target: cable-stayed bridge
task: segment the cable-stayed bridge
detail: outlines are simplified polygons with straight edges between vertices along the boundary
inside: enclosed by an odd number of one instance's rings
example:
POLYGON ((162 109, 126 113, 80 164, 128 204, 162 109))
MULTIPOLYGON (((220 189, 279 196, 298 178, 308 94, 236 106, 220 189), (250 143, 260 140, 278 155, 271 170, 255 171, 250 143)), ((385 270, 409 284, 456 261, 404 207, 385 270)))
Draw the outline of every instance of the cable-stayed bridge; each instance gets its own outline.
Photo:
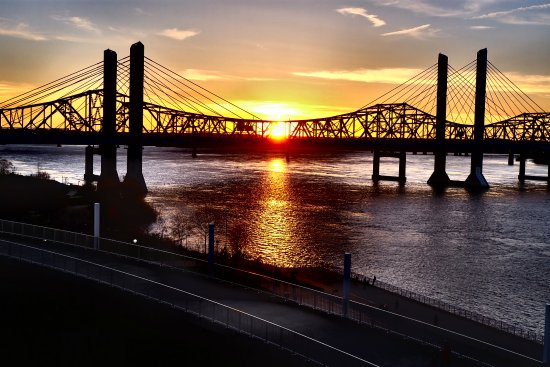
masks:
MULTIPOLYGON (((373 180, 393 178, 379 176, 379 157, 384 156, 398 157, 400 161, 399 181, 405 181, 405 155, 407 151, 433 152, 435 156, 434 172, 429 183, 436 186, 446 186, 451 183, 445 172, 445 157, 448 152, 466 152, 472 155, 471 174, 467 181, 471 187, 488 187, 482 173, 483 152, 520 154, 520 180, 525 179, 525 158, 531 155, 550 153, 550 112, 546 112, 524 93, 487 58, 487 49, 480 50, 476 59, 458 70, 451 66, 445 55, 440 55, 438 62, 382 96, 353 112, 322 118, 281 121, 269 121, 261 118, 145 56, 143 44, 132 44, 130 56, 118 60, 115 52, 106 50, 102 61, 0 103, 0 143, 46 143, 99 145, 86 153, 102 155, 101 179, 116 179, 116 144, 128 145, 128 179, 145 189, 141 167, 143 145, 166 145, 198 147, 204 144, 240 144, 248 142, 258 147, 276 135, 284 135, 287 149, 297 145, 340 145, 374 150, 373 180)), ((93 168, 86 166, 87 179, 94 180, 93 168)))

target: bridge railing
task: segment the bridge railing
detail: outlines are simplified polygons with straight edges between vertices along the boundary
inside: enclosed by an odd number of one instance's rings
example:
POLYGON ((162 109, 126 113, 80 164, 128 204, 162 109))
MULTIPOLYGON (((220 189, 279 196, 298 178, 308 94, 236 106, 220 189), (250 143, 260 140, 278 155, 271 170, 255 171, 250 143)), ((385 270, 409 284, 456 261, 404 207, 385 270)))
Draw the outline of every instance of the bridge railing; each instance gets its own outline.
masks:
POLYGON ((299 355, 309 360, 325 366, 376 366, 376 365, 346 352, 328 345, 312 338, 271 322, 195 294, 149 279, 113 268, 56 252, 7 241, 0 241, 0 254, 9 257, 37 264, 93 280, 137 294, 141 295, 234 330, 299 355))
MULTIPOLYGON (((500 347, 491 345, 483 341, 400 315, 375 307, 356 302, 349 302, 347 317, 360 323, 364 324, 436 346, 442 346, 446 343, 451 343, 458 354, 462 350, 476 350, 475 356, 480 358, 485 356, 488 350, 521 360, 526 357, 500 347)), ((215 269, 217 277, 231 279, 239 285, 248 286, 257 289, 261 289, 295 303, 331 314, 344 315, 343 301, 341 297, 255 273, 217 264, 215 269)), ((176 253, 131 243, 101 238, 99 246, 102 251, 133 258, 186 271, 185 267, 191 262, 206 262, 202 260, 176 253)), ((0 232, 16 234, 36 238, 47 244, 48 240, 66 244, 80 246, 91 249, 95 245, 93 236, 49 228, 14 222, 0 220, 0 232)), ((401 292, 396 288, 397 293, 413 299, 420 298, 411 293, 401 292)), ((534 334, 528 334, 537 342, 542 343, 542 337, 534 334)), ((377 285, 390 286, 377 281, 377 285)))
MULTIPOLYGON (((543 336, 539 333, 512 325, 451 304, 410 291, 382 281, 377 280, 376 286, 402 296, 434 307, 458 316, 466 318, 529 340, 535 341, 542 344, 543 336)), ((86 234, 17 222, 12 221, 0 220, 0 232, 15 234, 72 245, 90 248, 94 248, 94 237, 86 234)), ((104 251, 170 266, 179 267, 186 260, 204 262, 204 260, 172 252, 116 240, 101 238, 100 247, 104 251)), ((304 293, 313 291, 308 288, 267 276, 223 265, 216 264, 219 270, 232 273, 233 279, 240 274, 246 276, 238 278, 240 283, 245 283, 254 277, 253 286, 259 286, 285 298, 290 299, 300 304, 304 303, 304 293)), ((334 298, 334 302, 319 304, 321 297, 317 296, 306 298, 311 300, 308 306, 335 314, 342 314, 341 298, 323 292, 324 298, 334 298)), ((351 276, 355 279, 363 279, 364 275, 355 273, 351 276)))
MULTIPOLYGON (((488 317, 474 311, 467 310, 455 305, 436 299, 410 291, 376 279, 376 286, 409 299, 425 304, 444 311, 479 323, 520 337, 529 340, 543 344, 543 336, 533 331, 518 327, 499 320, 488 317)), ((352 274, 357 279, 364 277, 360 274, 352 274)))

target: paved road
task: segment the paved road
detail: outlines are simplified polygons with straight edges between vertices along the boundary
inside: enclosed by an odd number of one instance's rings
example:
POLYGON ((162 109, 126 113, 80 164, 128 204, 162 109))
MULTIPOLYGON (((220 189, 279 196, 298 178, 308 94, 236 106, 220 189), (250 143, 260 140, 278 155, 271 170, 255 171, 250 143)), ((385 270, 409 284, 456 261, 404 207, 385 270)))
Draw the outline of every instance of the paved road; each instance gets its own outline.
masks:
MULTIPOLYGON (((381 366, 474 366, 479 364, 472 361, 453 356, 448 364, 443 364, 443 352, 428 346, 424 346, 414 341, 362 325, 356 323, 338 316, 330 315, 299 306, 291 302, 286 302, 280 298, 248 288, 232 285, 214 278, 188 271, 177 270, 91 250, 25 239, 24 243, 73 256, 156 281, 209 299, 259 317, 298 332, 381 366)), ((365 289, 355 286, 352 290, 355 297, 366 302, 387 303, 391 301, 383 292, 377 292, 375 288, 365 289)), ((433 318, 433 310, 424 310, 420 304, 409 303, 405 300, 400 300, 399 308, 406 311, 412 315, 433 318)), ((519 363, 503 355, 488 355, 487 360, 496 366, 515 366, 519 363)), ((461 321, 440 314, 440 322, 449 324, 461 321)), ((522 366, 537 366, 541 364, 522 360, 522 366)), ((158 295, 162 296, 162 292, 150 289, 158 295)), ((193 264, 183 264, 193 268, 193 264)))

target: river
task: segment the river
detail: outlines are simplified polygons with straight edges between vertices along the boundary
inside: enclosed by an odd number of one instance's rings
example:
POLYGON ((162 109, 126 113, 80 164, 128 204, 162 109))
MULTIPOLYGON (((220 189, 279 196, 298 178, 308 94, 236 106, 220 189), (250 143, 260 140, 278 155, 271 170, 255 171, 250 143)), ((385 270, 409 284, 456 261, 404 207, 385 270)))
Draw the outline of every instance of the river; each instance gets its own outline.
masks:
MULTIPOLYGON (((372 183, 372 155, 368 152, 344 152, 329 154, 303 154, 290 157, 289 161, 280 153, 250 154, 200 154, 195 160, 187 150, 145 147, 143 170, 149 190, 147 200, 160 211, 162 220, 152 230, 167 232, 175 218, 191 221, 196 214, 214 207, 218 214, 216 228, 222 247, 226 245, 226 233, 240 236, 244 252, 250 257, 281 266, 329 265, 341 267, 344 252, 352 253, 352 271, 434 298, 540 333, 543 329, 545 303, 550 301, 550 192, 544 182, 527 182, 523 187, 517 182, 518 164, 509 167, 505 156, 485 155, 484 174, 492 188, 476 196, 460 188, 451 188, 442 194, 435 194, 426 183, 433 169, 433 156, 407 154, 407 184, 401 188, 396 182, 372 183)), ((81 182, 84 170, 84 147, 26 146, 0 145, 0 157, 13 161, 18 174, 35 173, 38 169, 48 172, 55 180, 73 183, 81 182)), ((448 156, 448 173, 451 179, 465 179, 469 171, 470 157, 448 156)), ((383 157, 380 174, 397 175, 397 160, 383 157)), ((202 249, 204 240, 196 233, 185 239, 188 246, 202 249)), ((546 175, 547 167, 527 163, 528 175, 546 175)), ((126 169, 124 149, 119 149, 118 173, 122 178, 126 169)), ((96 157, 95 170, 99 171, 99 161, 96 157)))

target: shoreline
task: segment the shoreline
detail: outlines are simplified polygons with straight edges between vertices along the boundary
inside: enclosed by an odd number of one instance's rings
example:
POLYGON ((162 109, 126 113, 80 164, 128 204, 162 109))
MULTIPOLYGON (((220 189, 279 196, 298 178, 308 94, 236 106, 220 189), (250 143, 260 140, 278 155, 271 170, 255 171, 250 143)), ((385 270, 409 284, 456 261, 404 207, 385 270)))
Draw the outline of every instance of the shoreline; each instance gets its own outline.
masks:
POLYGON ((102 193, 97 191, 94 186, 80 186, 69 184, 65 184, 52 180, 47 176, 26 176, 15 174, 0 175, 0 199, 3 204, 0 208, 0 216, 7 219, 83 233, 93 233, 93 210, 94 203, 99 202, 101 207, 102 236, 109 236, 122 239, 126 239, 136 235, 143 236, 147 227, 156 220, 157 214, 154 209, 143 200, 125 193, 122 188, 108 193, 102 193))
MULTIPOLYGON (((308 286, 334 294, 338 294, 341 284, 341 276, 335 268, 281 268, 254 260, 239 259, 233 263, 231 258, 225 258, 225 263, 234 266, 283 280, 308 286)), ((56 198, 55 204, 59 204, 59 194, 51 195, 52 192, 65 191, 65 195, 70 191, 76 191, 77 195, 64 201, 68 207, 77 207, 84 216, 80 217, 73 212, 69 216, 70 220, 85 219, 84 225, 71 223, 67 226, 61 225, 65 229, 91 233, 92 223, 91 207, 96 200, 100 199, 96 192, 90 191, 82 193, 77 191, 85 188, 62 184, 57 182, 32 177, 12 175, 16 177, 7 177, 20 182, 26 181, 26 185, 9 186, 18 190, 29 189, 30 185, 34 185, 30 191, 39 192, 38 195, 43 197, 56 198)), ((129 230, 116 224, 112 226, 120 239, 125 240, 138 237, 140 243, 152 243, 154 248, 167 249, 178 253, 179 248, 171 241, 145 232, 142 227, 129 230), (142 232, 136 237, 136 230, 142 232)), ((58 220, 64 218, 67 211, 60 211, 59 206, 45 209, 46 220, 31 221, 36 224, 57 227, 58 220)), ((182 252, 197 257, 204 257, 203 253, 187 249, 182 252)), ((120 219, 120 211, 108 209, 107 214, 120 219)), ((370 304, 379 307, 389 304, 393 305, 395 301, 389 302, 375 302, 370 304)), ((29 214, 27 213, 17 219, 27 221, 29 214)), ((110 232, 108 227, 106 232, 102 232, 102 236, 107 237, 110 232)), ((19 196, 12 193, 11 198, 18 198, 19 196)), ((388 290, 390 294, 398 295, 388 290)), ((4 181, 7 176, 2 176, 4 181)), ((139 211, 134 211, 134 216, 139 211)), ((120 199, 115 198, 115 202, 120 199)), ((125 201, 126 206, 129 201, 125 201)), ((153 210, 150 206, 148 210, 153 210)))
MULTIPOLYGON (((398 340, 408 340, 407 344, 408 343, 412 343, 409 350, 414 354, 419 353, 424 353, 419 351, 428 347, 434 349, 434 351, 439 350, 446 345, 452 352, 453 348, 453 343, 448 344, 445 340, 449 340, 447 338, 441 339, 438 341, 434 341, 430 342, 436 344, 426 344, 417 340, 407 337, 408 334, 402 334, 393 332, 389 332, 386 330, 392 330, 391 326, 386 324, 383 320, 385 317, 381 314, 382 319, 374 322, 377 325, 381 325, 373 328, 371 323, 367 322, 357 323, 357 320, 352 319, 344 318, 339 314, 331 315, 331 313, 319 312, 315 311, 309 307, 303 308, 300 301, 297 300, 293 301, 291 297, 290 302, 286 301, 273 299, 273 295, 269 296, 269 289, 265 289, 267 293, 254 291, 254 288, 259 288, 251 286, 250 282, 238 282, 245 285, 243 287, 235 287, 231 285, 226 283, 223 285, 223 289, 227 289, 228 292, 231 289, 242 289, 247 291, 247 292, 251 291, 255 296, 253 297, 258 297, 266 299, 270 299, 270 305, 272 301, 276 304, 287 304, 293 307, 297 310, 301 309, 304 311, 297 311, 299 312, 303 312, 309 309, 308 313, 322 315, 337 322, 338 326, 342 323, 349 325, 356 325, 361 328, 366 327, 365 332, 368 330, 385 335, 392 340, 395 340, 395 342, 400 343, 398 340)), ((504 346, 506 350, 507 349, 513 350, 522 354, 530 356, 533 358, 539 359, 541 354, 542 349, 542 345, 535 346, 535 350, 530 352, 523 350, 524 347, 518 345, 518 342, 527 342, 524 340, 522 341, 517 338, 512 338, 511 342, 512 342, 515 347, 511 348, 504 346)), ((203 279, 208 282, 213 280, 215 280, 208 276, 200 275, 193 271, 198 269, 202 267, 204 271, 205 265, 197 264, 193 265, 189 264, 185 267, 192 271, 187 273, 189 277, 195 277, 198 279, 203 279)), ((426 311, 425 305, 420 305, 414 302, 408 305, 405 301, 400 304, 400 309, 407 309, 418 315, 419 309, 420 307, 420 311, 426 311), (416 305, 417 309, 413 309, 416 305)), ((490 333, 495 332, 495 331, 485 326, 481 325, 477 325, 485 336, 478 339, 488 341, 493 344, 501 345, 502 341, 499 342, 496 338, 494 339, 487 339, 487 335, 491 337, 490 333)), ((440 326, 446 328, 453 329, 450 324, 453 320, 448 318, 443 314, 439 314, 439 318, 440 326)), ((372 291, 380 292, 385 297, 387 297, 389 292, 381 290, 377 290, 376 287, 371 287, 367 290, 369 299, 372 299, 372 291)), ((145 270, 149 272, 152 270, 158 268, 159 264, 156 264, 147 262, 143 264, 144 268, 148 268, 151 270, 145 270)), ((167 278, 162 279, 168 279, 171 277, 167 274, 183 274, 174 269, 169 267, 165 269, 167 278)), ((497 357, 503 361, 507 361, 505 356, 510 352, 507 352, 501 355, 499 351, 496 355, 494 350, 491 354, 496 357, 497 357)), ((302 327, 301 322, 302 317, 300 317, 294 321, 298 323, 293 323, 286 326, 292 328, 295 326, 298 327, 302 327)), ((496 335, 497 338, 505 337, 510 343, 510 336, 511 335, 496 331, 496 335)), ((361 290, 356 287, 352 286, 352 299, 361 296, 356 292, 361 290)), ((459 326, 464 326, 468 328, 472 325, 465 325, 463 318, 457 318, 459 326)), ((93 258, 97 255, 100 258, 105 256, 98 253, 93 252, 88 254, 93 258)), ((456 357, 460 360, 464 360, 464 351, 463 354, 457 354, 456 357)), ((396 320, 393 316, 393 323, 398 322, 398 324, 404 321, 397 318, 396 320)), ((458 347, 459 343, 463 347, 463 342, 456 340, 457 344, 457 350, 462 349, 458 347)), ((473 348, 478 350, 484 346, 476 343, 477 347, 473 348)), ((240 298, 233 299, 233 297, 230 297, 230 302, 234 302, 240 298)), ((350 343, 355 344, 356 338, 352 338, 354 339, 349 340, 350 343)), ((250 275, 245 275, 245 278, 250 281, 251 279, 250 275)), ((120 261, 125 261, 131 259, 123 257, 120 261)), ((54 292, 60 292, 59 288, 53 288, 54 292)), ((32 307, 36 303, 30 302, 29 303, 32 307)), ((225 294, 225 290, 221 290, 221 294, 225 294)), ((60 247, 58 251, 63 251, 60 244, 60 247)), ((415 327, 412 325, 410 325, 405 328, 415 327)), ((218 296, 220 293, 220 289, 216 293, 218 296)), ((78 311, 78 307, 75 307, 74 310, 78 311)), ((221 285, 225 283, 224 282, 217 283, 221 285)), ((501 365, 509 365, 507 362, 501 365)), ((432 312, 433 310, 428 309, 428 312, 432 312)), ((527 343, 532 346, 534 343, 527 343)), ((398 330, 402 328, 398 327, 399 328, 393 330, 398 330)), ((222 277, 221 279, 226 279, 226 277, 222 277)), ((40 288, 42 292, 45 289, 40 288)), ((416 317, 416 319, 421 319, 420 317, 416 317)), ((368 319, 363 319, 364 321, 368 321, 368 319)), ((466 350, 466 355, 468 355, 468 351, 466 350)), ((461 363, 457 365, 466 365, 461 363)), ((210 297, 214 296, 214 294, 211 294, 210 297)), ((255 305, 256 301, 251 304, 255 305)), ((387 346, 387 347, 391 349, 391 346, 387 346)), ((78 248, 73 250, 78 251, 78 248)), ((430 313, 429 317, 433 316, 430 313)), ((427 324, 430 322, 423 322, 427 324)), ((456 338, 452 337, 451 340, 456 338)), ((220 297, 226 297, 226 295, 220 297)), ((401 298, 400 301, 404 301, 401 298)), ((265 306, 261 308, 263 310, 265 306)), ((277 316, 281 318, 281 315, 277 316)), ((158 272, 155 270, 154 273, 158 272)), ((236 301, 240 303, 240 301, 236 301)), ((268 314, 272 314, 268 312, 268 314)), ((391 314, 387 314, 388 316, 391 314)), ((466 356, 466 360, 468 359, 466 356)))

